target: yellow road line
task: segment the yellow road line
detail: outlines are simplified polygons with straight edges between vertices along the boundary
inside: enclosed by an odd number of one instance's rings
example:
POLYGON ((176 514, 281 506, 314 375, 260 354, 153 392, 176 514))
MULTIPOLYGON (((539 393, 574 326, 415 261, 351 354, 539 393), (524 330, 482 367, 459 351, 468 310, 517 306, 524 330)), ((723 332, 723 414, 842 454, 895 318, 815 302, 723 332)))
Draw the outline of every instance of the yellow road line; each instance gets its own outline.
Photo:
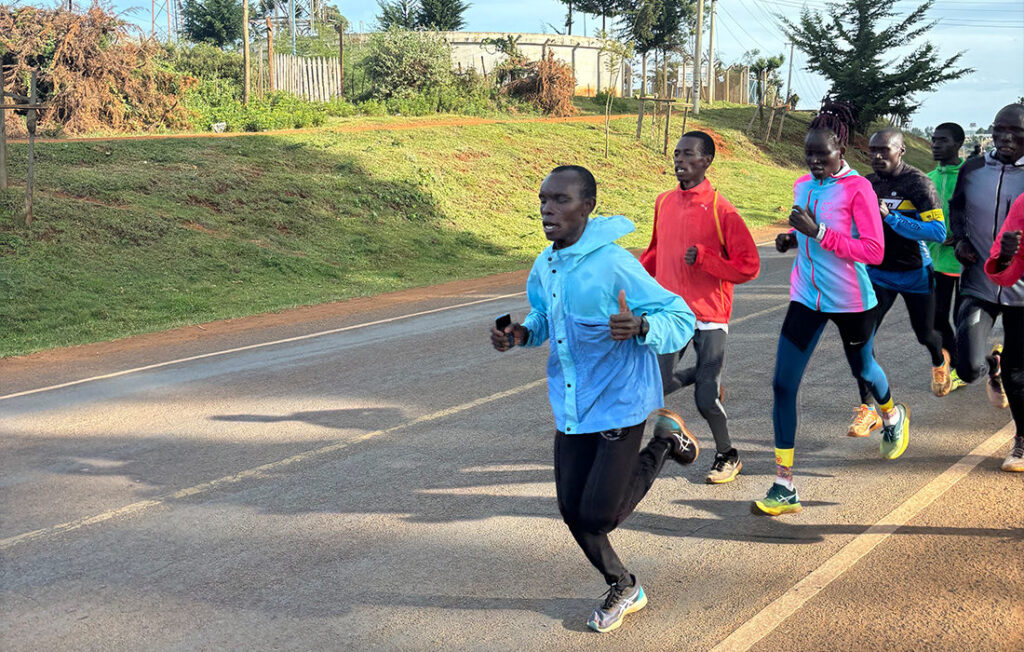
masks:
POLYGON ((5 550, 22 543, 41 538, 73 531, 86 526, 98 524, 115 518, 131 516, 172 501, 200 495, 244 480, 258 478, 271 471, 276 471, 295 464, 305 462, 337 452, 357 443, 418 425, 452 416, 492 402, 531 390, 546 383, 546 379, 539 379, 521 386, 418 417, 410 421, 388 428, 365 433, 347 441, 334 443, 206 482, 182 489, 154 498, 140 501, 98 514, 17 535, 0 540, 0 550, 5 550))
POLYGON ((986 459, 1006 444, 1012 437, 1015 430, 1011 421, 925 486, 906 501, 844 546, 832 557, 771 603, 713 648, 711 652, 744 652, 760 641, 811 599, 897 530, 919 514, 986 459))

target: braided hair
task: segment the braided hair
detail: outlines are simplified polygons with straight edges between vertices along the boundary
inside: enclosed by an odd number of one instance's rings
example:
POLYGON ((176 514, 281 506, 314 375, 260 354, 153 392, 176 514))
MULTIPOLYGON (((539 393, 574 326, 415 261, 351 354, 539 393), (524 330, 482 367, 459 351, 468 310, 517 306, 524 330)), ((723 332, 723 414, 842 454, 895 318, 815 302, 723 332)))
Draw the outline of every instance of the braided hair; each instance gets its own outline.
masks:
POLYGON ((832 132, 838 144, 843 147, 848 145, 850 132, 855 122, 852 108, 848 103, 827 99, 823 101, 821 108, 810 124, 809 130, 824 130, 832 132))

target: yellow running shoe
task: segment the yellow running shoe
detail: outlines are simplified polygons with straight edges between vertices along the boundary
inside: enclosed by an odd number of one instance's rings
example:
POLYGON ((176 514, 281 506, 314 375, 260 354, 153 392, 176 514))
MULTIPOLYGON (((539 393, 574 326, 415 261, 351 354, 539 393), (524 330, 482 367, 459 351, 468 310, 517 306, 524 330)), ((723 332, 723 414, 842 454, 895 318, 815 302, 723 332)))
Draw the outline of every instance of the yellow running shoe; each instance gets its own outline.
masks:
POLYGON ((790 489, 778 483, 773 483, 764 499, 754 501, 751 505, 751 510, 753 514, 776 516, 786 513, 795 513, 803 511, 795 489, 790 489))
POLYGON ((865 404, 861 404, 855 411, 855 416, 848 430, 847 435, 851 437, 867 437, 872 432, 881 428, 883 424, 875 406, 869 406, 865 404))
POLYGON ((958 389, 967 385, 958 375, 958 374, 954 368, 951 373, 951 385, 950 392, 954 391, 958 389))
POLYGON ((931 390, 936 397, 943 397, 949 394, 952 389, 952 377, 950 367, 950 354, 944 349, 942 350, 943 360, 942 365, 932 368, 931 390))
POLYGON ((880 452, 883 457, 890 460, 897 459, 906 451, 909 441, 909 433, 910 411, 908 407, 903 404, 895 404, 894 409, 898 414, 898 420, 893 425, 884 425, 882 440, 880 444, 880 452))

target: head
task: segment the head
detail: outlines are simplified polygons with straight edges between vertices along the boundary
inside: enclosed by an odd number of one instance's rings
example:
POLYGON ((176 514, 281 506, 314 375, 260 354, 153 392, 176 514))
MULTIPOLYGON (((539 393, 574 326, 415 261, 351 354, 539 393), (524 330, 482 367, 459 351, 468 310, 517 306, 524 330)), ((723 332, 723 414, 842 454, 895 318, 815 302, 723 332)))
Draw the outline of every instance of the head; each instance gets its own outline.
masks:
POLYGON ((690 131, 683 135, 678 142, 674 151, 674 163, 676 178, 684 190, 695 187, 703 181, 707 170, 712 163, 715 155, 715 145, 713 140, 707 133, 700 131, 690 131))
POLYGON ((543 181, 539 193, 541 218, 545 237, 552 242, 556 249, 567 247, 578 241, 586 227, 589 216, 596 207, 596 181, 593 176, 585 167, 571 165, 556 167, 543 181))
POLYGON ((874 133, 869 140, 869 154, 871 166, 875 172, 881 176, 889 176, 894 174, 900 167, 906 151, 903 134, 897 128, 886 128, 874 133))
POLYGON ((814 178, 822 180, 838 172, 842 167, 849 136, 849 131, 853 123, 852 113, 848 104, 826 100, 819 112, 811 122, 805 141, 805 159, 809 170, 814 178))
POLYGON ((1012 164, 1024 156, 1024 104, 1012 104, 1005 107, 998 112, 993 123, 992 137, 995 148, 994 157, 1006 164, 1012 164))
POLYGON ((965 134, 963 128, 955 123, 947 122, 939 125, 935 128, 932 135, 931 144, 933 159, 943 165, 954 164, 959 160, 959 152, 965 140, 965 134))

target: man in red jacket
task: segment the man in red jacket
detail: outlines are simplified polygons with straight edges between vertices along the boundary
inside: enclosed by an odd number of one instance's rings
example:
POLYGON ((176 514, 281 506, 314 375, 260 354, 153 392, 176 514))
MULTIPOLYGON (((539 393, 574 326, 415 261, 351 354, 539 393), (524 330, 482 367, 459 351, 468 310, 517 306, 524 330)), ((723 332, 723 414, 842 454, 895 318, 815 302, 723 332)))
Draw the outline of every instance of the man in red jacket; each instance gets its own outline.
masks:
POLYGON ((697 328, 692 340, 697 359, 694 367, 678 365, 685 350, 660 356, 664 394, 668 394, 684 386, 695 383, 695 401, 698 409, 709 425, 715 440, 717 453, 706 482, 717 484, 732 481, 742 468, 737 451, 731 444, 721 392, 721 376, 724 364, 726 335, 732 308, 733 285, 756 279, 760 267, 759 255, 750 233, 735 207, 711 187, 705 175, 715 156, 715 143, 709 135, 698 130, 683 134, 674 151, 675 174, 680 186, 657 196, 652 241, 639 260, 663 287, 682 296, 696 316, 697 328))

